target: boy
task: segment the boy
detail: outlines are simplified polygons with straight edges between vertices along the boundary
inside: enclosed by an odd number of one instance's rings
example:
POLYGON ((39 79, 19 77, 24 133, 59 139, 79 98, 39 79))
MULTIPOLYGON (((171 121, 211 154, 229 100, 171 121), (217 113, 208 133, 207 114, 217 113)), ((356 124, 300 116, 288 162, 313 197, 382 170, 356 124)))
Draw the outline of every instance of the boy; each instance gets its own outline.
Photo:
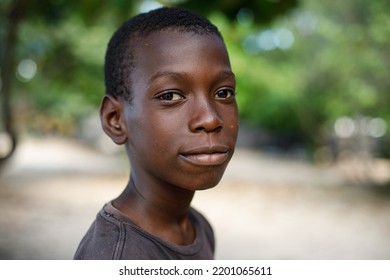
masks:
POLYGON ((105 132, 116 144, 125 145, 131 166, 130 179, 123 193, 102 208, 96 219, 81 242, 74 259, 212 259, 214 251, 214 237, 211 227, 204 217, 190 206, 195 191, 214 187, 219 182, 234 151, 238 129, 238 113, 235 98, 235 78, 232 72, 226 48, 218 29, 206 19, 187 10, 176 8, 161 8, 145 14, 141 14, 125 22, 113 36, 108 46, 105 63, 106 94, 103 99, 100 111, 102 126, 105 132))

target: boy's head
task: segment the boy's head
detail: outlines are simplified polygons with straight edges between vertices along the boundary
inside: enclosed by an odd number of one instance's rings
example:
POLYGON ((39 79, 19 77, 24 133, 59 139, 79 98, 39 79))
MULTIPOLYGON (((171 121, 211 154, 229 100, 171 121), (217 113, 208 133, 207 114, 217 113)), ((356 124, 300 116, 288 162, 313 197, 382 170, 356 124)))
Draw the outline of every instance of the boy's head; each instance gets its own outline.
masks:
POLYGON ((164 7, 149 12, 140 14, 128 20, 118 29, 110 40, 106 54, 105 63, 105 76, 106 94, 116 97, 121 97, 128 101, 131 101, 131 74, 136 66, 134 54, 134 49, 141 40, 154 32, 159 32, 163 30, 173 30, 184 33, 189 32, 200 35, 215 35, 223 39, 217 28, 205 18, 185 9, 164 7))
POLYGON ((224 42, 216 27, 202 17, 182 9, 172 8, 162 8, 138 16, 128 21, 114 34, 107 51, 105 68, 107 91, 101 106, 101 118, 104 131, 118 144, 125 144, 131 164, 131 175, 133 183, 137 185, 177 187, 188 190, 197 190, 213 187, 219 182, 234 151, 239 126, 237 105, 235 99, 235 77, 231 69, 229 58, 224 42))

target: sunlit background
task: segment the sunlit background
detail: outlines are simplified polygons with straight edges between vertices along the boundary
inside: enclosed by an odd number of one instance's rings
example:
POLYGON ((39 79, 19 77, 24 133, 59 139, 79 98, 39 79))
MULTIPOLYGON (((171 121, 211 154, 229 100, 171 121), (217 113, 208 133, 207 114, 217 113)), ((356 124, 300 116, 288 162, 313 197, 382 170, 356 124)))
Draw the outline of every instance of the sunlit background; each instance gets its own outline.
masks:
POLYGON ((217 240, 216 259, 390 259, 390 2, 386 0, 356 0, 334 1, 296 0, 229 1, 191 0, 142 1, 0 0, 0 238, 0 259, 71 259, 80 240, 101 207, 120 193, 127 181, 129 166, 121 147, 115 146, 102 132, 97 110, 104 92, 103 67, 106 45, 114 31, 130 16, 165 5, 186 7, 203 14, 217 25, 224 37, 238 83, 237 92, 241 122, 237 151, 219 187, 196 194, 194 204, 213 224, 217 240))

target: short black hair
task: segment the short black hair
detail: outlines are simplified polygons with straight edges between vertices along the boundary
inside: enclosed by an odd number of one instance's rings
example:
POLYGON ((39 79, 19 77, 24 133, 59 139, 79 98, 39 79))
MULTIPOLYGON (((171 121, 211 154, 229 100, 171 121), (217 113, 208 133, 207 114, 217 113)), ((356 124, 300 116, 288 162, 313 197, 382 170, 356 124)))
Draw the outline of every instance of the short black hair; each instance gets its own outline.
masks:
POLYGON ((217 27, 204 17, 185 9, 176 7, 162 7, 146 13, 142 13, 129 19, 115 32, 110 41, 106 52, 104 69, 106 94, 116 97, 121 97, 130 102, 131 100, 131 94, 130 90, 131 86, 130 75, 133 70, 136 66, 134 60, 134 49, 137 39, 146 37, 152 33, 168 29, 175 30, 179 32, 189 32, 201 35, 216 35, 224 41, 217 27))

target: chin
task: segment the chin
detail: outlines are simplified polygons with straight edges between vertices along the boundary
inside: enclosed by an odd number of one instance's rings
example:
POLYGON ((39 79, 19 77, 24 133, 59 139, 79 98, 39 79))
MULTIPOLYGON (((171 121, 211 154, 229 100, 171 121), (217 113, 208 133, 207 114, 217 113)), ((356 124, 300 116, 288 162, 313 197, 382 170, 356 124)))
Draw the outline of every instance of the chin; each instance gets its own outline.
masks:
POLYGON ((196 191, 202 191, 206 190, 211 189, 218 185, 219 181, 218 183, 211 185, 200 187, 195 190, 196 191))
POLYGON ((200 175, 197 179, 192 181, 193 182, 189 182, 189 186, 191 187, 187 188, 196 191, 198 191, 205 190, 213 188, 217 185, 218 185, 222 178, 222 175, 224 174, 220 174, 212 176, 203 175, 205 176, 200 175))

